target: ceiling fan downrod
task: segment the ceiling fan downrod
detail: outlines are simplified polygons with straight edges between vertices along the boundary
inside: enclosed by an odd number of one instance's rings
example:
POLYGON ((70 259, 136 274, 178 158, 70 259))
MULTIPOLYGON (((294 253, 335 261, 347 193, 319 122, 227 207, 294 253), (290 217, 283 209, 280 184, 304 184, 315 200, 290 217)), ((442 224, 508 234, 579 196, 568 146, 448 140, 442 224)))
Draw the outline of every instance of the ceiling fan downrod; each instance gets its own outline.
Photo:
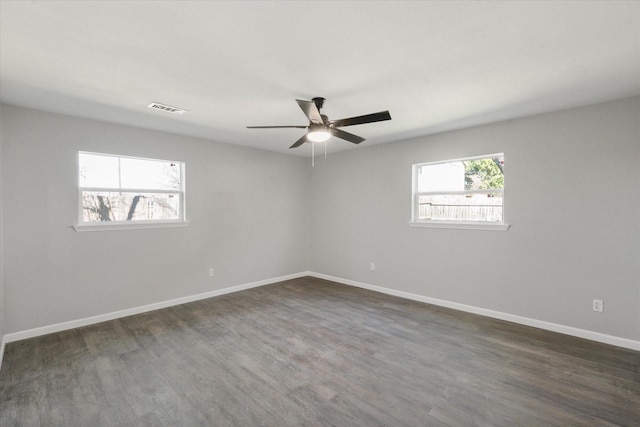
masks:
POLYGON ((315 97, 311 99, 319 111, 323 107, 325 100, 325 98, 321 97, 315 97))

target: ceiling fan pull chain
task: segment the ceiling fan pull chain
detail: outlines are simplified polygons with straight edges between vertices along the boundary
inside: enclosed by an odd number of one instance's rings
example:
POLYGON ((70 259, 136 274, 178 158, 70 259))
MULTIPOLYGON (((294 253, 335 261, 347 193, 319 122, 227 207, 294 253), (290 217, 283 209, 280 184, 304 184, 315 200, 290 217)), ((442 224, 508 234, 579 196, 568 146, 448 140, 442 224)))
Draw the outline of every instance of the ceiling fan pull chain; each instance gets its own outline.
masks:
POLYGON ((327 142, 325 142, 324 145, 324 158, 326 164, 327 156, 327 142))
POLYGON ((316 166, 315 165, 315 161, 314 157, 315 153, 315 144, 312 140, 311 145, 312 143, 312 167, 316 166))

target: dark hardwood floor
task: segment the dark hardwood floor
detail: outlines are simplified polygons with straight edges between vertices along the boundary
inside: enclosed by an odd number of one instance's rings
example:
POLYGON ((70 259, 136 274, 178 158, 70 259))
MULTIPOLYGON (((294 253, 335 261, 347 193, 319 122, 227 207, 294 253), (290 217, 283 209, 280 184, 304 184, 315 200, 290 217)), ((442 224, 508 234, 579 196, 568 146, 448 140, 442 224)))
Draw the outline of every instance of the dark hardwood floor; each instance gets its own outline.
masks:
POLYGON ((8 344, 0 374, 0 426, 107 426, 111 425, 218 426, 476 426, 601 425, 640 426, 640 353, 619 348, 311 278, 302 278, 68 331, 8 344))

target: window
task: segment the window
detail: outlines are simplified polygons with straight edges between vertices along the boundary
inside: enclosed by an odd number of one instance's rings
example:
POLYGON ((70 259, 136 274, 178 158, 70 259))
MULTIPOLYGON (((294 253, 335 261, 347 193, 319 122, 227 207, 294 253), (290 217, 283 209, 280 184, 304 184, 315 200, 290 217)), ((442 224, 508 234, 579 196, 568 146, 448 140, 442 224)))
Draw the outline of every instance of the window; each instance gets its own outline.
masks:
POLYGON ((133 226, 147 226, 185 223, 184 200, 184 163, 164 160, 139 158, 93 153, 80 152, 78 173, 79 181, 79 227, 90 225, 111 228, 123 228, 133 226))
POLYGON ((487 228, 504 229, 509 228, 504 223, 504 153, 431 163, 413 164, 413 193, 412 226, 435 226, 471 228, 487 228))

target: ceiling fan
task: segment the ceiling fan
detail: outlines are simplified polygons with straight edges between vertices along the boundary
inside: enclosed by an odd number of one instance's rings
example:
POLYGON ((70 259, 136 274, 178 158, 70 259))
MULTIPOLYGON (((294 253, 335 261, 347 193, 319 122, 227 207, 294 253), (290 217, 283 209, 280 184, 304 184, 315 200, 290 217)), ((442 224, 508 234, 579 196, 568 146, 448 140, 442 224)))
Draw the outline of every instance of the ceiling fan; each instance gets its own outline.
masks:
POLYGON ((357 144, 361 143, 365 138, 346 132, 337 128, 348 126, 384 121, 392 119, 389 112, 385 111, 359 116, 335 120, 329 120, 327 116, 319 112, 324 104, 325 98, 319 97, 314 97, 311 101, 295 99, 296 101, 309 120, 309 125, 260 126, 246 126, 251 129, 262 128, 299 128, 308 129, 308 132, 295 142, 290 148, 296 148, 306 142, 322 142, 327 140, 332 136, 357 144))

